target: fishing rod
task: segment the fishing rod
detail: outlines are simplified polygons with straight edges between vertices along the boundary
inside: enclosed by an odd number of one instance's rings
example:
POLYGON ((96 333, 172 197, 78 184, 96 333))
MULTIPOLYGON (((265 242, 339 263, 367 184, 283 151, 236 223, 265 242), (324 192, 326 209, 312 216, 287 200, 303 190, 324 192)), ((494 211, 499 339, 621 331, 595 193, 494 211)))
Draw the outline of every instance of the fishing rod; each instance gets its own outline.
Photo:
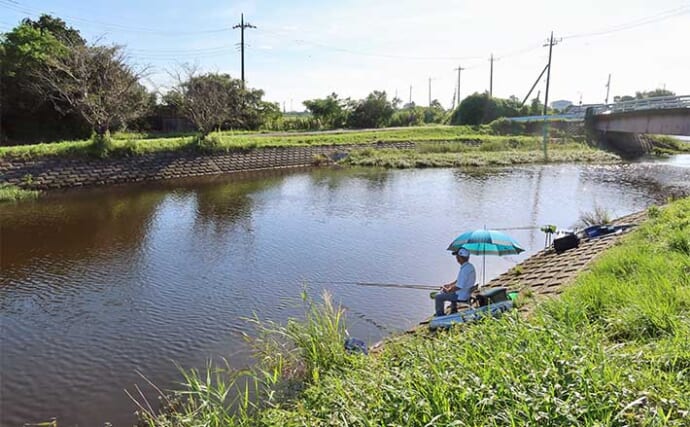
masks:
POLYGON ((384 283, 370 282, 348 281, 315 281, 305 281, 306 283, 323 284, 344 284, 360 286, 381 287, 399 288, 408 289, 433 290, 437 290, 441 287, 439 285, 435 286, 431 285, 413 284, 384 283))

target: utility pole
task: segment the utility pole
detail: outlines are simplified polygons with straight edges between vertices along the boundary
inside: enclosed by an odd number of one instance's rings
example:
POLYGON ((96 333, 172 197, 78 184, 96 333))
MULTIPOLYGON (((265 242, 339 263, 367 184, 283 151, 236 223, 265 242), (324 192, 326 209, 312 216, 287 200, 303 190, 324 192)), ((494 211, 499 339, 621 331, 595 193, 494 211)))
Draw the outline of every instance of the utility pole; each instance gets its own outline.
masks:
POLYGON ((410 85, 409 88, 409 104, 413 103, 412 102, 412 85, 410 85))
POLYGON ((245 28, 257 28, 249 23, 245 23, 243 17, 243 12, 241 15, 241 20, 240 24, 238 24, 232 27, 234 29, 240 28, 241 32, 241 77, 243 90, 245 86, 245 71, 244 50, 245 45, 244 40, 244 32, 245 28))
MULTIPOLYGON (((552 30, 550 38, 548 42, 549 50, 549 54, 547 70, 547 76, 546 87, 544 107, 543 111, 543 115, 545 116, 547 115, 548 101, 550 83, 550 79, 552 59, 552 47, 559 42, 554 40, 553 36, 553 32, 552 30)), ((543 46, 547 46, 546 44, 543 46)))
POLYGON ((609 105, 608 104, 609 97, 610 91, 611 75, 609 72, 608 79, 606 86, 607 90, 606 94, 605 103, 605 104, 609 105))
POLYGON ((455 70, 459 71, 458 72, 457 94, 457 101, 458 105, 460 104, 461 100, 461 95, 460 97, 461 91, 460 92, 461 84, 461 71, 465 69, 460 66, 458 66, 455 70))
POLYGON ((543 132, 543 144, 544 158, 546 162, 548 159, 547 147, 548 135, 548 123, 547 119, 548 107, 548 99, 550 83, 550 79, 552 59, 552 51, 553 45, 558 43, 558 41, 554 42, 553 34, 552 30, 548 43, 549 49, 549 55, 547 69, 547 76, 545 98, 543 112, 544 119, 543 132))
POLYGON ((493 54, 491 54, 490 59, 490 81, 489 94, 490 98, 492 97, 493 77, 493 67, 494 59, 493 54))

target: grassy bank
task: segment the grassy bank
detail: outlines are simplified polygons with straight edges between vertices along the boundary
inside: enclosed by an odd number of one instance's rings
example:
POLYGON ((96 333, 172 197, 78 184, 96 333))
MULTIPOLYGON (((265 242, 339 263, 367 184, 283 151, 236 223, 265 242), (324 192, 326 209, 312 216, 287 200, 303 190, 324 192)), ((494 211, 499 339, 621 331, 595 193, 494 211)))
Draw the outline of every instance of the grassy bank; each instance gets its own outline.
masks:
MULTIPOLYGON (((295 134, 274 134, 239 132, 217 132, 209 135, 209 143, 203 144, 200 148, 195 135, 185 135, 170 137, 156 137, 150 138, 142 134, 114 134, 110 141, 109 155, 118 156, 136 155, 153 152, 202 149, 217 151, 249 150, 254 148, 320 145, 364 144, 382 141, 388 142, 407 141, 417 142, 424 141, 447 141, 480 143, 487 142, 499 142, 511 140, 520 141, 536 141, 536 137, 520 136, 503 136, 489 135, 486 131, 464 126, 429 126, 378 130, 295 134)), ((43 156, 90 156, 100 153, 91 141, 67 141, 54 143, 7 147, 0 147, 0 156, 32 157, 43 156)))
POLYGON ((432 335, 423 332, 394 338, 375 356, 346 355, 341 344, 346 335, 341 311, 327 302, 321 306, 310 304, 305 322, 290 321, 286 326, 259 322, 259 337, 254 339, 258 365, 243 377, 215 367, 207 373, 187 373, 185 389, 177 392, 164 416, 144 410, 149 425, 170 426, 279 425, 283 426, 370 425, 416 426, 533 425, 583 425, 587 426, 630 425, 688 425, 690 417, 690 197, 663 208, 649 208, 650 219, 602 257, 559 298, 541 303, 527 319, 514 314, 432 335))
POLYGON ((5 202, 14 202, 24 200, 36 199, 40 195, 40 191, 30 190, 26 190, 13 185, 7 184, 0 184, 0 203, 5 202))
POLYGON ((690 143, 684 142, 674 137, 663 135, 649 135, 645 137, 651 145, 653 154, 657 156, 665 156, 684 153, 690 153, 690 143))
MULTIPOLYGON (((349 165, 358 166, 372 166, 394 168, 440 167, 481 166, 539 163, 544 161, 544 154, 537 141, 533 138, 519 142, 510 138, 503 140, 487 142, 476 146, 455 143, 445 144, 423 143, 413 150, 403 150, 387 149, 381 150, 365 149, 352 151, 342 162, 349 165)), ((594 149, 582 144, 552 144, 548 145, 548 156, 550 162, 596 162, 600 163, 617 161, 621 159, 614 154, 594 149)))

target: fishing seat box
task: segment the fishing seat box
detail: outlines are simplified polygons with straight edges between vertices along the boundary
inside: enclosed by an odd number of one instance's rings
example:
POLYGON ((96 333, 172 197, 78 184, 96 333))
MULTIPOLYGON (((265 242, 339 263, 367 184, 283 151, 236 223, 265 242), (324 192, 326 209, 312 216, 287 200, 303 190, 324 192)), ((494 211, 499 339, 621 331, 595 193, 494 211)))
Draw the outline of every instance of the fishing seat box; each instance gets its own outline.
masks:
POLYGON ((580 239, 573 233, 568 233, 561 237, 557 238, 553 240, 553 245, 556 252, 559 253, 563 252, 569 249, 575 248, 579 246, 580 239))
POLYGON ((490 289, 482 292, 475 297, 480 307, 508 300, 507 289, 503 287, 498 287, 496 288, 490 289))

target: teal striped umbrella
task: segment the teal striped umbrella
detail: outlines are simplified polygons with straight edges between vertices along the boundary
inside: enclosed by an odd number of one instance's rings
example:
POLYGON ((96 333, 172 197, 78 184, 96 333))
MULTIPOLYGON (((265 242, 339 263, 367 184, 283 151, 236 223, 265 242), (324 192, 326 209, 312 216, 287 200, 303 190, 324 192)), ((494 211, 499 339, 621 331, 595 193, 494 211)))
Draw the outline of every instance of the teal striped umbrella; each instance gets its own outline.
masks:
POLYGON ((519 254, 524 250, 513 238, 501 232, 494 230, 480 229, 463 233, 459 236, 449 245, 448 250, 452 251, 456 251, 462 248, 466 249, 472 254, 484 256, 483 261, 483 272, 482 279, 484 284, 485 272, 485 255, 498 255, 498 256, 519 254))

